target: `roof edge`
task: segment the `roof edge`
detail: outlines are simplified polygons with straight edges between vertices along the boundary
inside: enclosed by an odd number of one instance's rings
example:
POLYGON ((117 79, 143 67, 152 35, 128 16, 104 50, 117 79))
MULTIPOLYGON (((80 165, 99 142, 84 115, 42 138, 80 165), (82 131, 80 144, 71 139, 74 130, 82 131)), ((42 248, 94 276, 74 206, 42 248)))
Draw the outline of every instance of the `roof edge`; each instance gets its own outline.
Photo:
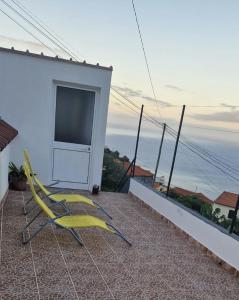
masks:
POLYGON ((53 56, 44 55, 43 51, 39 54, 31 52, 27 49, 26 51, 18 50, 16 50, 13 46, 12 48, 8 48, 0 47, 0 51, 14 54, 24 55, 37 58, 46 59, 57 62, 62 62, 89 67, 105 70, 109 71, 113 71, 113 67, 112 66, 108 67, 102 66, 97 63, 96 65, 87 63, 85 60, 83 62, 79 62, 72 59, 73 58, 67 59, 61 58, 58 56, 53 57, 53 56))

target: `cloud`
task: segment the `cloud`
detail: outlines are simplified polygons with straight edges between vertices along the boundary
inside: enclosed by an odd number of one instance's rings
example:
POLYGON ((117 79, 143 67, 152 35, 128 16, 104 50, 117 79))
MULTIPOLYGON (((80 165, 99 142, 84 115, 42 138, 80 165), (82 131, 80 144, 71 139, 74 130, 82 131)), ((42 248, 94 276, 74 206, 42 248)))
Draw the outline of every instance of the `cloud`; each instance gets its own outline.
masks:
MULTIPOLYGON (((157 101, 161 106, 168 107, 172 106, 172 104, 166 101, 160 100, 157 99, 157 101)), ((151 97, 147 96, 141 96, 141 98, 146 100, 149 101, 154 101, 155 103, 155 99, 151 97)))
MULTIPOLYGON (((124 94, 125 96, 134 97, 140 98, 140 99, 149 101, 154 102, 155 102, 155 99, 152 97, 145 95, 142 90, 135 90, 131 88, 127 87, 125 87, 114 85, 113 87, 124 94)), ((170 102, 162 100, 157 99, 156 101, 160 104, 159 105, 166 107, 169 107, 173 105, 170 102)))
POLYGON ((168 84, 164 86, 166 87, 166 88, 180 92, 183 92, 185 90, 177 86, 169 84, 168 84))
POLYGON ((117 86, 113 86, 113 87, 122 92, 128 96, 139 97, 141 97, 142 93, 142 91, 140 90, 134 90, 130 88, 126 87, 117 86))
POLYGON ((49 48, 45 47, 44 45, 37 42, 32 41, 22 40, 11 37, 0 35, 0 46, 3 47, 9 48, 13 47, 17 50, 26 51, 27 48, 30 52, 37 53, 44 52, 45 55, 53 56, 56 54, 55 53, 62 57, 66 57, 66 53, 61 50, 62 49, 57 49, 53 47, 49 46, 49 48), (52 50, 52 51, 50 50, 51 48, 52 50))
POLYGON ((211 122, 215 121, 219 122, 238 123, 239 123, 239 110, 231 110, 233 111, 225 112, 217 112, 210 114, 197 114, 190 116, 193 118, 197 120, 207 121, 211 122))
POLYGON ((236 109, 238 106, 231 105, 226 103, 220 103, 221 106, 229 108, 232 110, 236 110, 236 109))

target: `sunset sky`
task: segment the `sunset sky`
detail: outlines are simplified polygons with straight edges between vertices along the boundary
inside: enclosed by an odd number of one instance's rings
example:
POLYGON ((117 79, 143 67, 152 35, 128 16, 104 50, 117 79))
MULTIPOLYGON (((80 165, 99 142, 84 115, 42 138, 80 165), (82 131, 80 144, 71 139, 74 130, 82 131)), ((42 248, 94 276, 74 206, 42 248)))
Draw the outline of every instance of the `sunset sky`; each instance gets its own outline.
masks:
MULTIPOLYGON (((239 61, 238 57, 239 49, 239 20, 238 16, 239 4, 238 0, 189 0, 151 1, 135 0, 136 7, 158 101, 157 109, 153 97, 134 16, 131 1, 127 0, 118 1, 106 0, 100 1, 48 0, 18 0, 65 40, 80 57, 88 62, 114 66, 112 82, 113 86, 125 95, 129 97, 139 105, 144 103, 146 111, 154 115, 159 121, 167 122, 177 129, 182 104, 187 104, 184 129, 189 135, 208 138, 215 138, 234 141, 238 135, 199 129, 191 126, 197 126, 228 130, 239 131, 239 113, 238 102, 239 90, 238 79, 239 61), (192 106, 219 106, 205 108, 192 106)), ((22 49, 28 48, 32 51, 49 53, 37 45, 35 40, 0 12, 0 45, 22 49)), ((137 116, 126 108, 117 104, 113 98, 110 104, 110 112, 108 122, 108 130, 129 131, 134 130, 137 123, 137 116)), ((21 20, 1 2, 0 7, 23 24, 21 20)), ((153 134, 154 130, 148 125, 144 125, 149 129, 148 134, 153 134)), ((13 1, 7 0, 10 4, 14 5, 13 1)))

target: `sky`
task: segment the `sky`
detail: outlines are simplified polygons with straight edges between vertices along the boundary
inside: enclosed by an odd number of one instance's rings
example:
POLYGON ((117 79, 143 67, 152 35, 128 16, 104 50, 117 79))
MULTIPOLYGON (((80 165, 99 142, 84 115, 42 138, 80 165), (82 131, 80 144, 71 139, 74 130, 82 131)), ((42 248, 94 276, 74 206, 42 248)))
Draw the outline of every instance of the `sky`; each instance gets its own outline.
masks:
MULTIPOLYGON (((238 57, 239 49, 239 21, 238 16, 239 4, 238 0, 188 0, 152 1, 135 0, 136 7, 157 97, 159 101, 159 110, 155 106, 142 51, 131 2, 130 0, 115 1, 111 0, 78 1, 74 0, 40 0, 16 0, 30 10, 52 29, 67 41, 80 56, 88 61, 114 67, 112 83, 128 96, 133 94, 138 97, 133 97, 139 104, 144 102, 148 111, 163 119, 177 118, 177 113, 181 108, 165 108, 164 104, 179 106, 183 104, 190 105, 239 105, 238 96, 239 92, 238 77, 239 61, 238 57)), ((201 109, 188 107, 187 116, 191 122, 223 127, 232 129, 238 127, 239 117, 239 110, 222 107, 221 108, 201 109)), ((13 39, 37 42, 0 12, 0 44, 7 44, 20 45, 13 39)), ((120 107, 112 105, 111 109, 118 112, 120 107)), ((0 2, 0 8, 9 11, 4 4, 0 2)), ((13 4, 11 0, 6 0, 9 4, 13 4)))
MULTIPOLYGON (((106 66, 114 66, 112 85, 126 96, 130 97, 137 105, 145 104, 145 111, 151 114, 159 121, 166 122, 177 129, 182 104, 187 105, 183 129, 184 134, 197 140, 217 141, 234 143, 238 143, 238 133, 231 133, 209 130, 215 129, 239 131, 239 106, 239 90, 238 79, 239 61, 238 57, 239 49, 239 20, 238 16, 239 6, 239 0, 153 0, 149 1, 141 0, 135 0, 135 4, 157 98, 157 105, 155 102, 148 76, 131 1, 97 0, 92 1, 74 0, 14 0, 22 4, 68 43, 79 57, 91 63, 99 63, 106 66), (216 107, 194 107, 196 106, 218 106, 216 107)), ((28 49, 32 51, 48 53, 48 50, 39 46, 37 41, 11 21, 0 11, 0 45, 8 47, 13 46, 18 49, 28 49)), ((118 103, 115 99, 111 97, 107 133, 123 133, 135 135, 138 119, 138 115, 118 103)), ((159 136, 158 128, 144 122, 145 135, 159 136)), ((0 7, 23 24, 21 20, 0 1, 0 7)), ((14 5, 13 0, 6 0, 9 4, 14 5)))

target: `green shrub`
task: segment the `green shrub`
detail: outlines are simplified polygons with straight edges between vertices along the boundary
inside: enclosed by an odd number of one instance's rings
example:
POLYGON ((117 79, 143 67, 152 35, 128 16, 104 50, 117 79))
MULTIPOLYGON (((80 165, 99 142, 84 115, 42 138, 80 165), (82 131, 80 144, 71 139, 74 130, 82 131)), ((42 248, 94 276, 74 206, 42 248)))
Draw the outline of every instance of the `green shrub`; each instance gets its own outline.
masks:
POLYGON ((123 166, 123 162, 129 160, 126 156, 120 157, 118 151, 112 151, 108 148, 105 148, 104 154, 103 167, 102 181, 102 185, 101 187, 103 191, 115 191, 122 177, 125 173, 125 170, 123 166))

